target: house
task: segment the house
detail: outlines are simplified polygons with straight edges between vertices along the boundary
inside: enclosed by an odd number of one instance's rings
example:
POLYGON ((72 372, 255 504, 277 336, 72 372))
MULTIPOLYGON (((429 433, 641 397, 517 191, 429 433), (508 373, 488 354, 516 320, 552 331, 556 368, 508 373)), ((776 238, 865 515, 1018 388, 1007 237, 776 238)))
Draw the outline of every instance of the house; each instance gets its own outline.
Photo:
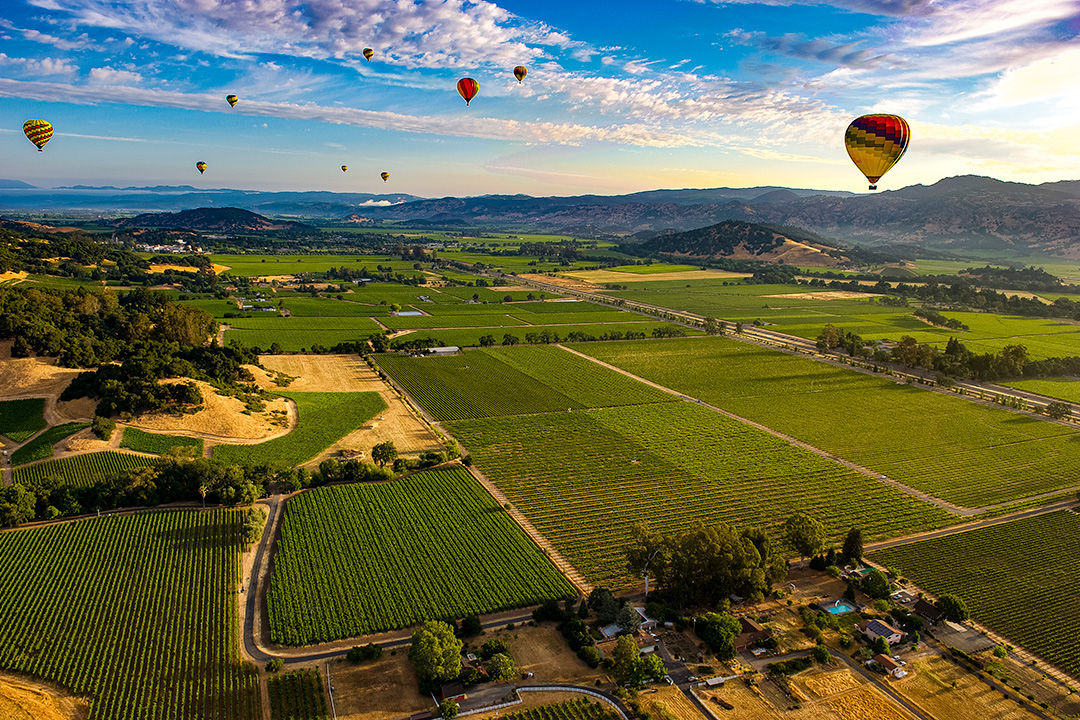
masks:
POLYGON ((874 619, 867 622, 861 629, 862 633, 872 642, 879 637, 883 637, 890 645, 900 643, 904 637, 904 633, 882 620, 874 619))
POLYGON ((612 623, 599 629, 605 639, 612 639, 617 637, 622 630, 621 626, 616 623, 612 623))
POLYGON ((919 599, 913 607, 913 612, 921 617, 930 624, 937 624, 942 618, 942 613, 937 607, 923 599, 919 599))
POLYGON ((654 619, 647 616, 644 607, 633 607, 634 611, 640 616, 641 620, 640 628, 651 631, 655 629, 657 625, 657 621, 654 619))
POLYGON ((739 617, 740 628, 740 632, 736 637, 734 641, 736 651, 743 652, 763 642, 772 636, 771 630, 765 628, 752 618, 746 617, 739 617))
MULTIPOLYGON (((641 654, 646 655, 657 651, 657 641, 648 633, 642 630, 639 630, 634 634, 634 638, 641 654)), ((607 658, 611 658, 618 641, 618 637, 609 637, 611 638, 597 642, 596 646, 602 657, 607 658)), ((601 631, 603 632, 608 629, 605 628, 601 631)))
POLYGON ((455 680, 444 684, 439 688, 438 697, 440 701, 448 700, 452 700, 459 703, 466 699, 467 695, 464 687, 460 681, 455 680))
POLYGON ((887 674, 897 678, 901 678, 907 675, 900 662, 889 656, 884 654, 878 654, 873 657, 873 661, 877 663, 887 674))

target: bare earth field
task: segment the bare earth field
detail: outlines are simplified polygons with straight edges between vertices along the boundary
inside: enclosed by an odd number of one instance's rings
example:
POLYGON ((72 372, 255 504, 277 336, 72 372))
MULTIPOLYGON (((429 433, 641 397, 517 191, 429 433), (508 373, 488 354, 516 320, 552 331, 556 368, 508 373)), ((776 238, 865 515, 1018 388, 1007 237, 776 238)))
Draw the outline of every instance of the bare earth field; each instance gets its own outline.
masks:
MULTIPOLYGON (((161 273, 167 270, 171 270, 181 272, 187 272, 194 273, 198 272, 198 268, 186 265, 160 264, 150 264, 149 273, 161 273)), ((213 264, 212 268, 215 274, 219 274, 230 269, 228 266, 213 264)))
POLYGON ((654 693, 644 694, 639 697, 641 704, 657 718, 668 718, 673 717, 679 720, 705 720, 705 716, 690 701, 679 689, 673 686, 664 686, 654 693))
POLYGON ((266 411, 244 415, 245 406, 239 399, 217 395, 209 384, 199 381, 195 382, 203 396, 203 409, 191 414, 181 414, 157 413, 144 415, 131 421, 130 425, 142 430, 227 440, 231 442, 261 441, 284 435, 296 426, 297 419, 296 410, 292 403, 283 397, 266 403, 266 411), (274 411, 287 413, 288 422, 285 427, 272 422, 274 411))
MULTIPOLYGON (((354 355, 263 355, 259 360, 266 368, 296 378, 288 386, 289 391, 310 392, 379 392, 388 408, 366 425, 345 437, 312 462, 316 463, 342 450, 359 451, 368 454, 373 446, 388 440, 392 440, 400 454, 415 455, 428 450, 440 451, 444 446, 427 425, 413 413, 396 392, 363 361, 354 355)), ((256 372, 259 384, 268 389, 278 388, 265 374, 256 372)))
MULTIPOLYGON (((592 284, 615 283, 651 282, 675 280, 725 280, 749 277, 749 274, 729 272, 720 270, 692 270, 661 273, 647 273, 639 274, 606 270, 593 270, 564 273, 566 277, 592 284)), ((552 278, 545 276, 538 276, 539 280, 558 284, 558 278, 552 278)), ((527 278, 531 276, 522 275, 527 278)))
POLYGON ((4 399, 26 396, 57 396, 81 371, 77 369, 56 367, 55 359, 11 358, 11 341, 0 342, 0 396, 4 399))
POLYGON ((3 673, 0 677, 0 717, 4 720, 82 720, 88 716, 90 706, 81 698, 22 677, 3 673))
POLYGON ((1004 697, 971 674, 944 659, 937 656, 929 656, 911 663, 914 670, 908 677, 891 682, 894 689, 939 720, 983 720, 988 717, 997 720, 1034 720, 1035 716, 1012 700, 1004 697))
MULTIPOLYGON (((415 674, 404 649, 399 649, 393 657, 387 651, 380 660, 356 665, 338 659, 330 664, 331 679, 335 688, 334 698, 338 719, 343 720, 395 720, 423 711, 433 709, 434 704, 431 697, 419 694, 415 674)), ((325 671, 325 665, 320 663, 320 671, 325 671)))
POLYGON ((779 294, 764 296, 767 297, 793 299, 816 300, 860 299, 875 296, 868 293, 863 293, 848 291, 812 291, 813 292, 779 294))

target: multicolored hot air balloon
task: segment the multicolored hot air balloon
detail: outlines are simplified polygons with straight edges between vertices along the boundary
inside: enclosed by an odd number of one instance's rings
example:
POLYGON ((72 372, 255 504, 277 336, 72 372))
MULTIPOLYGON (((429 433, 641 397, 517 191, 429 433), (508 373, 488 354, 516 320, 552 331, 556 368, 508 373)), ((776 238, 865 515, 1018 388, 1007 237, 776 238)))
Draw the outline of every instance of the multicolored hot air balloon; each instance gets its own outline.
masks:
POLYGON ((47 121, 39 119, 32 119, 26 121, 23 126, 24 135, 36 146, 40 152, 49 141, 53 134, 53 126, 47 121))
POLYGON ((845 134, 845 145, 850 158, 856 166, 866 177, 870 184, 869 189, 876 190, 876 182, 901 159, 907 148, 910 137, 910 126, 901 116, 886 114, 873 114, 857 117, 848 127, 845 134))
POLYGON ((519 65, 514 68, 513 73, 520 84, 526 76, 528 72, 527 67, 519 65))
POLYGON ((342 172, 347 172, 348 168, 348 166, 346 165, 341 165, 341 168, 342 172))
POLYGON ((239 99, 237 95, 233 94, 226 95, 226 100, 230 105, 231 107, 235 107, 239 99))
POLYGON ((384 182, 388 181, 390 174, 389 172, 384 171, 380 173, 380 176, 384 182))
POLYGON ((206 163, 202 161, 198 161, 195 166, 202 175, 207 167, 206 163))
POLYGON ((368 47, 363 49, 362 53, 366 60, 370 61, 374 54, 373 48, 368 47))
POLYGON ((458 81, 457 86, 458 92, 466 102, 468 106, 472 99, 477 95, 479 87, 477 81, 471 78, 466 77, 458 81))

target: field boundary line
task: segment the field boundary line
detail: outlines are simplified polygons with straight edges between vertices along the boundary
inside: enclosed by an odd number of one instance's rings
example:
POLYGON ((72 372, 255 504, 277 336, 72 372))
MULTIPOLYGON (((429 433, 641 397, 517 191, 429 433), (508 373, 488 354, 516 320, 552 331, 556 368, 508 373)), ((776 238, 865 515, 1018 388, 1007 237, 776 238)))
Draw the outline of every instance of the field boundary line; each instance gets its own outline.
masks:
POLYGON ((555 344, 561 349, 655 388, 676 396, 688 402, 692 402, 736 421, 765 432, 773 436, 865 475, 876 481, 890 486, 917 499, 933 504, 955 516, 966 517, 978 514, 985 511, 981 508, 967 508, 959 506, 912 487, 821 449, 764 425, 738 415, 719 407, 641 377, 616 366, 560 344, 555 344))

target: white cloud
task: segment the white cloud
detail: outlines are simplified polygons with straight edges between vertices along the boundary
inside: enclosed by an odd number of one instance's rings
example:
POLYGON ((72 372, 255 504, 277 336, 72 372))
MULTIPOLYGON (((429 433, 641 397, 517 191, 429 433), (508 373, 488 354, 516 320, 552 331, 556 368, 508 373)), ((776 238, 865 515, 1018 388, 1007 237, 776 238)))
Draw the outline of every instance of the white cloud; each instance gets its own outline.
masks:
POLYGON ((1063 115, 1074 119, 1080 110, 1080 95, 1077 91, 1077 84, 1080 77, 1080 46, 1066 47, 1054 54, 1009 68, 996 78, 982 94, 982 99, 978 104, 980 109, 985 110, 1026 105, 1038 102, 1048 106, 1047 113, 1051 115, 1063 115))
POLYGON ((92 83, 97 83, 111 85, 121 85, 141 82, 143 78, 139 73, 127 70, 120 70, 110 67, 96 67, 89 70, 89 78, 92 83))
POLYGON ((70 75, 77 72, 76 66, 65 61, 47 57, 39 59, 12 57, 0 52, 0 65, 14 67, 31 75, 70 75))

